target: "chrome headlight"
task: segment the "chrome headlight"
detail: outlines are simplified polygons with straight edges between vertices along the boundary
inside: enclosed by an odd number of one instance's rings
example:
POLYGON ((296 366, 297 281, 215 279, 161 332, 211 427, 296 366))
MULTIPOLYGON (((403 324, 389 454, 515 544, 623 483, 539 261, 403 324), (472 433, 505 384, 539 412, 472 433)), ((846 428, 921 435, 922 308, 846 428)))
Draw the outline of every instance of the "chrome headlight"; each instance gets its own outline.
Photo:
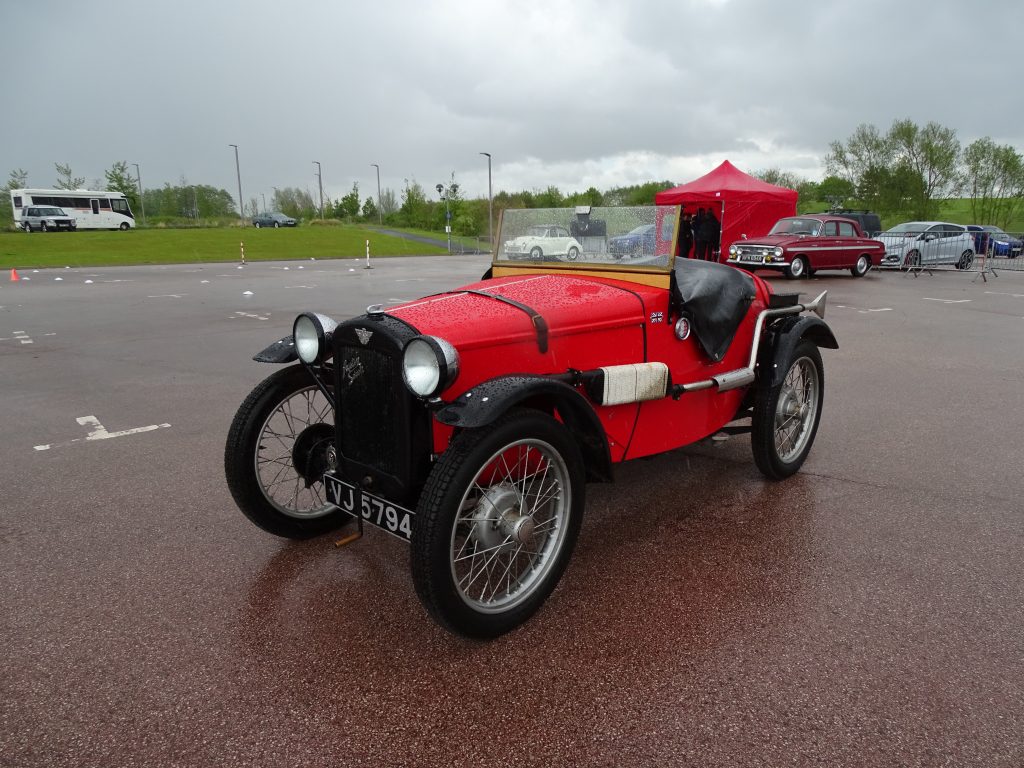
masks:
POLYGON ((777 258, 781 258, 783 255, 784 251, 785 250, 781 247, 776 246, 774 250, 774 256, 777 258))
POLYGON ((293 337, 297 354, 304 363, 311 364, 324 361, 331 356, 331 341, 333 333, 337 326, 337 322, 327 316, 311 312, 305 312, 297 316, 293 326, 293 337))
POLYGON ((440 338, 425 335, 413 338, 406 344, 403 355, 403 378, 408 389, 418 397, 429 398, 438 395, 454 383, 459 371, 459 362, 457 350, 448 342, 440 338))
POLYGON ((736 245, 730 245, 728 252, 730 256, 736 257, 737 253, 738 253, 738 249, 736 245))

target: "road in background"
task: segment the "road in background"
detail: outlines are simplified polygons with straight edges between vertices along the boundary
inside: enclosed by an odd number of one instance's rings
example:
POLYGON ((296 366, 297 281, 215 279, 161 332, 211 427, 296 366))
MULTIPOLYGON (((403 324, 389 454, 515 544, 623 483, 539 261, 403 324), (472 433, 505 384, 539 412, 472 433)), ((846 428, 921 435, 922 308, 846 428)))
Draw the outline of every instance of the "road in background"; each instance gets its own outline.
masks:
POLYGON ((251 355, 289 332, 295 313, 311 308, 340 318, 476 280, 487 269, 487 257, 433 257, 345 261, 30 271, 0 285, 0 556, 3 657, 0 663, 0 763, 5 766, 382 765, 902 765, 1019 766, 1024 760, 1024 474, 1021 470, 1024 277, 880 274, 772 281, 782 290, 830 291, 827 319, 840 341, 839 351, 825 351, 825 407, 816 444, 801 473, 782 483, 767 482, 755 469, 746 437, 710 442, 617 468, 615 485, 591 485, 581 538, 563 583, 525 627, 487 644, 446 635, 422 611, 411 585, 406 544, 373 530, 353 546, 337 551, 329 537, 295 544, 276 539, 250 525, 234 506, 223 480, 223 445, 232 414, 252 386, 277 368, 252 362, 251 355))

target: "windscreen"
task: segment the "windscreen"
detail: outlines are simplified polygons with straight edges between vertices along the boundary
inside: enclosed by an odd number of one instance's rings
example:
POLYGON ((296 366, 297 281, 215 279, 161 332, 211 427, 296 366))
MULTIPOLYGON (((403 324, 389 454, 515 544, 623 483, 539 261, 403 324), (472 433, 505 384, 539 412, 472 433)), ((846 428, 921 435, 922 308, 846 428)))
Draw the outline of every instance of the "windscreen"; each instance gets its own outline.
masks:
POLYGON ((539 263, 568 267, 620 269, 638 269, 664 271, 671 269, 675 248, 678 209, 673 206, 598 207, 593 205, 573 208, 543 209, 510 209, 503 212, 494 263, 499 265, 539 263))

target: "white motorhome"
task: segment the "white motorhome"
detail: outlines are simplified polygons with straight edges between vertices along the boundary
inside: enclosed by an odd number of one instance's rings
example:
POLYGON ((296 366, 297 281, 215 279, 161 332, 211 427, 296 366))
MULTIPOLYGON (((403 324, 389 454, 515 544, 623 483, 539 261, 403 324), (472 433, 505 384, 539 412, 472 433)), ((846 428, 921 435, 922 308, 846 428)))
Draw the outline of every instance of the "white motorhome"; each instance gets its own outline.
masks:
POLYGON ((135 219, 125 195, 121 192, 78 189, 73 190, 57 189, 13 189, 10 193, 15 225, 20 227, 22 223, 22 212, 30 206, 52 206, 61 208, 70 216, 76 220, 76 229, 114 229, 127 230, 136 227, 135 219))

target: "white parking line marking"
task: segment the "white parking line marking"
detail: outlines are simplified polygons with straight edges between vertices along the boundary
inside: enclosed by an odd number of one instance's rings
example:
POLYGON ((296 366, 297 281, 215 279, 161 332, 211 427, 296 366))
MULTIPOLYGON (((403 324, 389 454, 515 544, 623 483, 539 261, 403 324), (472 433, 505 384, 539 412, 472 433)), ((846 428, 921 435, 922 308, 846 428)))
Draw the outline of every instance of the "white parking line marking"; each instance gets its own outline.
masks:
POLYGON ((239 311, 236 311, 233 316, 230 316, 229 319, 236 319, 239 317, 244 317, 256 319, 265 321, 269 319, 269 312, 267 316, 239 311))
POLYGON ((35 451, 42 451, 57 447, 62 447, 80 442, 101 440, 152 431, 162 428, 170 428, 170 423, 157 424, 113 432, 108 432, 94 415, 76 418, 79 425, 93 427, 86 437, 74 439, 54 444, 45 444, 33 446, 35 451))
POLYGON ((991 295, 995 295, 1010 296, 1016 298, 1024 298, 1024 294, 997 292, 985 291, 985 294, 991 295))
POLYGON ((968 303, 973 300, 967 299, 955 300, 936 298, 927 297, 923 297, 923 300, 935 301, 947 304, 968 303))
POLYGON ((833 305, 837 308, 848 308, 856 311, 863 314, 867 313, 893 311, 892 308, 886 308, 862 309, 852 306, 844 305, 840 305, 836 304, 838 305, 833 305))
POLYGON ((164 295, 155 295, 147 296, 147 298, 181 298, 189 294, 166 294, 164 295))

